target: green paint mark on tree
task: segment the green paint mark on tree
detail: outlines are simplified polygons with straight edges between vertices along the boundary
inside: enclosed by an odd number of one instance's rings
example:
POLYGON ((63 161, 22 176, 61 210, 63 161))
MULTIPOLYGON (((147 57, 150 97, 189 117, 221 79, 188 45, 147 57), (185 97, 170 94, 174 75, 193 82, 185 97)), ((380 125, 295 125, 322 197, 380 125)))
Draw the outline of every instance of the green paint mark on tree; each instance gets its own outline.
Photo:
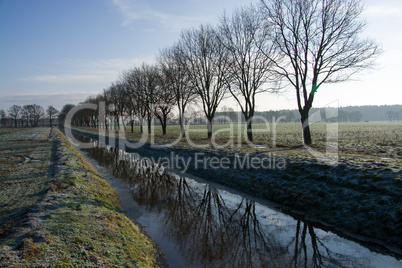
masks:
POLYGON ((314 95, 317 91, 319 87, 319 85, 315 84, 313 84, 312 89, 312 94, 314 95))

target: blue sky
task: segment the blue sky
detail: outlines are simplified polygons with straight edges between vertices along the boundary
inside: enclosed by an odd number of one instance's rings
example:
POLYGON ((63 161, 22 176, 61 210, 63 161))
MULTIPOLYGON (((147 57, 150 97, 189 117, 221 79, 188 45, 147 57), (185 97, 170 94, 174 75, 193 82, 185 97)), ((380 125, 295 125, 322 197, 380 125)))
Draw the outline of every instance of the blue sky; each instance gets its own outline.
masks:
MULTIPOLYGON (((213 24, 224 11, 230 12, 234 7, 259 2, 245 0, 80 0, 0 0, 0 108, 7 110, 13 104, 22 105, 36 103, 45 107, 52 105, 59 109, 66 103, 76 104, 90 95, 96 95, 118 78, 120 72, 145 62, 152 62, 160 49, 170 46, 178 39, 181 30, 208 22, 213 24)), ((363 15, 368 24, 364 34, 373 38, 383 47, 384 52, 374 70, 355 77, 355 81, 321 87, 316 97, 315 106, 323 106, 334 101, 339 101, 339 106, 359 105, 402 104, 402 89, 398 78, 402 73, 402 0, 368 0, 366 4, 366 10, 363 15)), ((296 108, 295 93, 291 90, 279 96, 265 95, 258 98, 257 109, 264 110, 285 108, 290 109, 296 108)), ((224 105, 235 107, 231 99, 225 101, 224 105)))

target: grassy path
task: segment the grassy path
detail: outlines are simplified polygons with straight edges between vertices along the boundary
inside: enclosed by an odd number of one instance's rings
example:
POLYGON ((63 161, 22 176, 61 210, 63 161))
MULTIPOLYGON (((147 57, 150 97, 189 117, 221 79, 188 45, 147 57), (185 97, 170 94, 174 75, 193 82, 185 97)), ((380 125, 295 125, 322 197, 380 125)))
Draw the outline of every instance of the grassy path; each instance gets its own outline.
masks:
POLYGON ((132 221, 120 212, 118 195, 114 190, 56 128, 36 128, 0 136, 0 266, 84 266, 88 267, 95 266, 157 267, 156 256, 157 252, 153 244, 132 221))

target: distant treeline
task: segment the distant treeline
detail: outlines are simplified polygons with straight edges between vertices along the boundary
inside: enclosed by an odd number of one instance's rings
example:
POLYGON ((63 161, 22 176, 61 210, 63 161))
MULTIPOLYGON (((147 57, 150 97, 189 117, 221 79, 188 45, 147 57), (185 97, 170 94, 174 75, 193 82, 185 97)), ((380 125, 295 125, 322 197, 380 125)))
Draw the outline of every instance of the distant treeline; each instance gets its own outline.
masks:
POLYGON ((35 127, 41 125, 48 125, 52 126, 53 122, 54 123, 58 124, 57 119, 58 114, 59 116, 59 111, 51 105, 45 110, 42 106, 35 104, 31 104, 22 106, 18 105, 12 105, 8 110, 8 114, 4 109, 0 109, 0 126, 5 127, 7 126, 12 127, 35 127))
MULTIPOLYGON (((381 105, 379 106, 371 105, 365 106, 354 106, 340 107, 337 112, 338 116, 336 117, 330 116, 332 121, 337 120, 339 122, 350 122, 373 121, 402 121, 402 105, 381 105)), ((255 112, 255 118, 252 122, 258 123, 262 123, 263 121, 262 117, 269 122, 280 119, 281 122, 300 122, 300 113, 295 109, 293 110, 285 110, 271 111, 255 112)), ((223 111, 215 113, 217 117, 215 123, 224 123, 228 120, 223 118, 229 118, 233 122, 243 122, 244 120, 240 112, 233 111, 232 109, 226 109, 223 111), (220 119, 219 116, 223 116, 220 119)), ((320 111, 321 121, 325 121, 328 116, 326 113, 326 108, 312 108, 310 111, 310 116, 314 114, 319 110, 320 111)), ((334 111, 335 107, 328 110, 334 111)))

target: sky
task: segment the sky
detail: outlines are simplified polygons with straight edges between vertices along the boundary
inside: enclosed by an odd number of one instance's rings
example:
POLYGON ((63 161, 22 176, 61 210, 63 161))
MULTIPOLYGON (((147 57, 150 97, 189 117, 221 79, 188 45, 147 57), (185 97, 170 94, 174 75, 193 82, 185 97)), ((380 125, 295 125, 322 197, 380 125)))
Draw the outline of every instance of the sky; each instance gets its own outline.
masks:
MULTIPOLYGON (((179 39, 180 31, 208 23, 215 24, 224 11, 229 14, 237 7, 259 2, 256 0, 68 0, 0 0, 0 108, 6 111, 13 105, 38 104, 45 108, 51 105, 60 110, 67 103, 77 104, 83 101, 89 96, 95 96, 117 80, 121 72, 139 65, 144 62, 153 63, 160 50, 170 46, 179 39)), ((382 48, 383 52, 373 69, 359 74, 351 81, 330 85, 322 85, 315 96, 314 107, 364 105, 385 105, 402 104, 402 87, 400 83, 402 72, 402 0, 366 0, 365 4, 366 8, 361 17, 368 23, 363 35, 374 39, 382 48)), ((297 109, 295 91, 290 88, 278 95, 263 94, 257 97, 257 110, 297 109)), ((227 106, 239 110, 232 99, 228 97, 220 107, 227 106)))

